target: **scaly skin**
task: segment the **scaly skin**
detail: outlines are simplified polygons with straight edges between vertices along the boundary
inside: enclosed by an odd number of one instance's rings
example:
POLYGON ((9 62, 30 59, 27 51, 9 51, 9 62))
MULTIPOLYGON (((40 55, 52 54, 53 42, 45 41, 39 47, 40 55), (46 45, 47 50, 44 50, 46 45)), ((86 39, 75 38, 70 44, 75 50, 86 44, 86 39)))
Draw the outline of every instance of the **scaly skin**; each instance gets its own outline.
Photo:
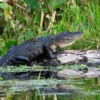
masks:
POLYGON ((52 59, 54 58, 53 51, 54 50, 58 47, 62 48, 70 45, 77 40, 83 36, 83 33, 81 32, 75 32, 71 33, 67 32, 63 32, 55 35, 51 35, 46 37, 42 37, 38 38, 35 42, 34 39, 31 39, 27 40, 20 44, 21 45, 11 47, 6 54, 6 55, 3 56, 0 60, 0 66, 9 66, 21 64, 31 65, 31 61, 38 57, 39 56, 43 55, 47 55, 48 53, 48 56, 52 59))

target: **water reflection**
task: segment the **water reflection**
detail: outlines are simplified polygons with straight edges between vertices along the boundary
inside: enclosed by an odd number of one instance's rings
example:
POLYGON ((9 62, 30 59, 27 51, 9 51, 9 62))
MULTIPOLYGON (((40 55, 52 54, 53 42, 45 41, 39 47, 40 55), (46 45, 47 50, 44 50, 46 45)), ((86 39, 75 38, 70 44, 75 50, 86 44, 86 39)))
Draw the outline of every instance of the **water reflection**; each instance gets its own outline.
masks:
POLYGON ((61 80, 35 80, 19 81, 13 80, 5 81, 1 81, 0 84, 0 100, 91 100, 100 100, 100 79, 98 78, 90 79, 86 79, 87 78, 83 79, 77 79, 61 80))

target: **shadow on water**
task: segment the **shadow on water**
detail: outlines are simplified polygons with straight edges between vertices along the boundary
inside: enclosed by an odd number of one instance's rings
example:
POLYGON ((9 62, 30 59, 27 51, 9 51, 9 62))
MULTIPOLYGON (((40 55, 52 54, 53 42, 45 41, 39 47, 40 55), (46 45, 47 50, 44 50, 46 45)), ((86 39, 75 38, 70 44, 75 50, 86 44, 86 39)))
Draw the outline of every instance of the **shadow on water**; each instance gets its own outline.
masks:
POLYGON ((60 80, 53 79, 43 80, 22 80, 24 81, 18 80, 14 80, 0 81, 0 100, 100 100, 100 80, 99 78, 89 79, 85 78, 83 79, 76 79, 60 80))

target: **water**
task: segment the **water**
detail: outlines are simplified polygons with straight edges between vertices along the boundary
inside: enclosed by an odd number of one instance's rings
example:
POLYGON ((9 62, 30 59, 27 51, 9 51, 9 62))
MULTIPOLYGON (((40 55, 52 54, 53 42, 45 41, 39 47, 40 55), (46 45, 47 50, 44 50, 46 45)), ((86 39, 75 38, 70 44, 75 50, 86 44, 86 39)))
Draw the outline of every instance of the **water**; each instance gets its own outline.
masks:
MULTIPOLYGON (((44 77, 44 76, 48 76, 47 75, 45 71, 43 72, 43 70, 46 70, 48 73, 48 70, 44 69, 42 70, 41 66, 39 67, 36 66, 36 69, 39 68, 39 70, 35 70, 35 68, 29 67, 27 69, 27 66, 23 66, 19 67, 14 67, 0 68, 0 75, 4 77, 0 77, 0 100, 100 100, 100 79, 98 78, 86 78, 68 79, 64 80, 52 79, 48 79, 44 77), (43 73, 40 73, 40 69, 42 72, 43 73), (40 77, 41 76, 43 76, 43 77, 44 78, 40 77), (18 74, 13 74, 16 73, 18 74), (21 74, 22 72, 22 76, 21 74), (19 78, 18 76, 19 74, 19 78), (36 71, 33 71, 34 70, 36 71), (30 73, 31 72, 33 73, 30 73), (31 74, 28 74, 29 73, 31 74), (31 77, 28 77, 29 76, 31 77), (36 76, 38 77, 35 77, 36 76)), ((54 69, 53 69, 54 71, 56 70, 54 69)), ((52 74, 52 69, 51 72, 52 74)), ((50 73, 50 70, 49 71, 50 73)))
POLYGON ((14 80, 0 81, 0 100, 100 100, 100 79, 98 78, 90 78, 92 79, 82 78, 84 79, 80 78, 82 79, 76 79, 60 80, 55 79, 39 80, 14 80))

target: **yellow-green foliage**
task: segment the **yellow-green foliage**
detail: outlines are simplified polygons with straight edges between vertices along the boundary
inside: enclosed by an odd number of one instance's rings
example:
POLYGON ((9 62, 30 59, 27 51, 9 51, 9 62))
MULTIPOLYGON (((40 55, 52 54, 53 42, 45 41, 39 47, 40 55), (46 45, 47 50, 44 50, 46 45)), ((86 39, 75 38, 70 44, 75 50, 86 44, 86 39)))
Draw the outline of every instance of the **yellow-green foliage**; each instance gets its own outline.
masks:
POLYGON ((31 1, 27 0, 21 1, 21 0, 17 2, 21 7, 16 6, 17 5, 13 5, 12 8, 11 20, 6 21, 6 23, 4 27, 3 35, 0 38, 0 40, 4 41, 2 43, 2 45, 1 54, 3 54, 6 52, 10 45, 10 43, 8 47, 6 44, 7 42, 12 41, 11 44, 12 46, 13 42, 15 45, 16 43, 18 44, 25 40, 26 39, 42 36, 51 34, 55 34, 64 31, 81 31, 85 33, 84 37, 76 42, 76 43, 69 47, 67 48, 70 49, 100 49, 100 1, 98 0, 93 1, 93 0, 70 0, 47 0, 49 1, 43 0, 43 2, 35 0, 31 1), (31 3, 35 3, 37 5, 33 6, 31 5, 31 3), (20 8, 24 8, 24 10, 20 8), (5 47, 6 49, 6 50, 4 49, 5 47))

